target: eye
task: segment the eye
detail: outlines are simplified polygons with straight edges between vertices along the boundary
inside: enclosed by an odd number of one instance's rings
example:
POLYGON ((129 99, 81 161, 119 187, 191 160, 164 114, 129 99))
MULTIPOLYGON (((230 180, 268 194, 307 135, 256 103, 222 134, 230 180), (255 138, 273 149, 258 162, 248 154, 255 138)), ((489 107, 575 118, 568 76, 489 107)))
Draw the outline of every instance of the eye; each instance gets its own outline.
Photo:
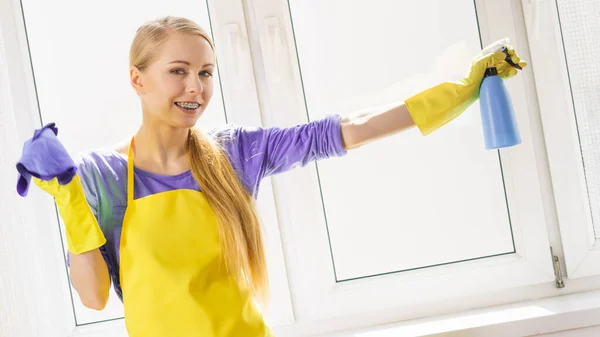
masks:
POLYGON ((205 77, 211 77, 212 75, 212 73, 208 71, 203 71, 199 73, 200 76, 205 77))
POLYGON ((187 72, 183 69, 179 68, 175 69, 174 69, 170 71, 172 73, 178 75, 185 75, 186 73, 187 72))

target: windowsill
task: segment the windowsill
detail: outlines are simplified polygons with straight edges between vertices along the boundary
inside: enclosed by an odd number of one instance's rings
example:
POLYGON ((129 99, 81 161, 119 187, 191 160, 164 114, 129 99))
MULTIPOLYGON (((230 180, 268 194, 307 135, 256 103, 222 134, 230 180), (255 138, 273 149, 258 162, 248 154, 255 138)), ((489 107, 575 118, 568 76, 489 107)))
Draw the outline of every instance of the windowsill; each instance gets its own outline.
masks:
POLYGON ((600 290, 560 296, 546 299, 527 301, 516 304, 505 305, 432 318, 426 318, 400 323, 323 335, 319 337, 389 337, 403 336, 436 337, 467 336, 471 337, 516 336, 526 336, 600 325, 600 290))
MULTIPOLYGON (((320 335, 318 337, 439 337, 456 337, 460 336, 479 337, 494 337, 527 336, 600 325, 600 290, 596 290, 544 299, 494 307, 486 309, 469 311, 462 313, 415 320, 401 323, 320 335)), ((104 323, 102 327, 95 325, 78 327, 69 336, 101 337, 110 336, 126 336, 123 320, 104 323)))

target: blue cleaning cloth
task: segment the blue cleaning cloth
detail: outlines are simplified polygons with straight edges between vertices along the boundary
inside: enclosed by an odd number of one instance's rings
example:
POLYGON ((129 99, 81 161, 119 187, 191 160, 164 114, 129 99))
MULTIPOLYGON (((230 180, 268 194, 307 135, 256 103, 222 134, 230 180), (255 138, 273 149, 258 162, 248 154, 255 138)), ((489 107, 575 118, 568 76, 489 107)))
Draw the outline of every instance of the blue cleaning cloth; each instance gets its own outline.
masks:
POLYGON ((26 196, 29 188, 32 176, 47 181, 57 177, 59 184, 64 185, 69 183, 75 175, 77 170, 74 162, 64 147, 57 138, 58 130, 54 123, 49 123, 42 128, 35 130, 33 137, 25 142, 21 157, 16 166, 19 175, 17 183, 17 191, 22 197, 26 196))

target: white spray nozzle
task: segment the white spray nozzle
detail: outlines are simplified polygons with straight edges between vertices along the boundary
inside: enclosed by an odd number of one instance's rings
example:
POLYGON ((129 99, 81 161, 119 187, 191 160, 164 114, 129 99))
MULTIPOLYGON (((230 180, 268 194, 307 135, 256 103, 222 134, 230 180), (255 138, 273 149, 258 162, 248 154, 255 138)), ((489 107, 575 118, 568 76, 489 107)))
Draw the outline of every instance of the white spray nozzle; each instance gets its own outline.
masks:
POLYGON ((497 52, 501 52, 505 46, 509 44, 510 41, 508 37, 501 39, 485 47, 479 54, 479 56, 482 56, 490 54, 497 52))

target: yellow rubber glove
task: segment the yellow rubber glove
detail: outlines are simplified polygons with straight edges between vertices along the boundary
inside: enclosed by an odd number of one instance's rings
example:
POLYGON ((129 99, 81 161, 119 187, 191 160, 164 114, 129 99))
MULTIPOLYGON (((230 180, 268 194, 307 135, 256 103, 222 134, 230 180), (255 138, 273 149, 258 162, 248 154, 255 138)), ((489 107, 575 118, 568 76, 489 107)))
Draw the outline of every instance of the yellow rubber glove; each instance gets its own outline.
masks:
POLYGON ((507 44, 508 40, 504 39, 492 44, 483 49, 471 64, 468 76, 456 82, 445 82, 417 94, 405 100, 405 104, 415 123, 423 135, 427 135, 459 116, 473 103, 478 99, 480 86, 487 68, 496 67, 500 78, 505 79, 515 76, 519 70, 506 61, 507 57, 505 53, 497 50, 505 47, 513 63, 518 65, 522 68, 526 67, 527 63, 519 58, 513 48, 507 44))
POLYGON ((100 247, 105 244, 106 240, 104 235, 95 218, 85 197, 83 187, 79 175, 76 174, 68 184, 64 185, 59 184, 57 178, 47 181, 32 177, 34 183, 49 194, 54 197, 60 215, 64 223, 66 231, 66 237, 69 251, 75 254, 83 253, 100 247))

